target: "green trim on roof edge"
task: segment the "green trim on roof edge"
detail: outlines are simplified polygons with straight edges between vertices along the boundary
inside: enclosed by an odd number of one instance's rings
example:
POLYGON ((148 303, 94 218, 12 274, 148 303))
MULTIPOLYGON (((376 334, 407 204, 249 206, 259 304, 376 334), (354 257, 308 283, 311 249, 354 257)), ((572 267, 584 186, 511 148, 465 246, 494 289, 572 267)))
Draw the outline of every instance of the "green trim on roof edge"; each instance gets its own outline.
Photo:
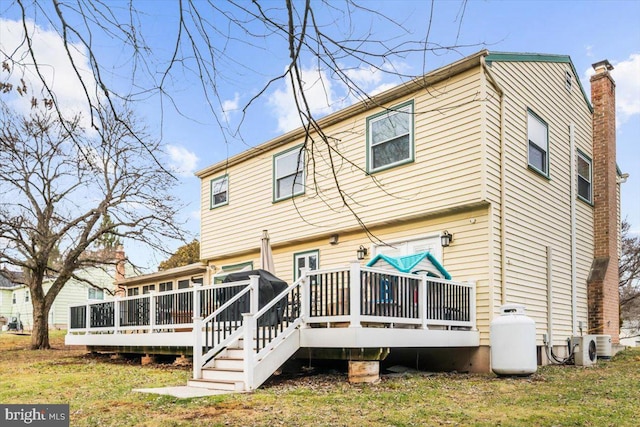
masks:
POLYGON ((525 53, 499 52, 490 52, 485 58, 485 62, 537 62, 560 63, 566 63, 570 65, 577 82, 582 93, 584 99, 591 113, 593 113, 593 108, 581 82, 580 78, 576 71, 575 67, 571 60, 570 56, 566 55, 547 54, 525 53))

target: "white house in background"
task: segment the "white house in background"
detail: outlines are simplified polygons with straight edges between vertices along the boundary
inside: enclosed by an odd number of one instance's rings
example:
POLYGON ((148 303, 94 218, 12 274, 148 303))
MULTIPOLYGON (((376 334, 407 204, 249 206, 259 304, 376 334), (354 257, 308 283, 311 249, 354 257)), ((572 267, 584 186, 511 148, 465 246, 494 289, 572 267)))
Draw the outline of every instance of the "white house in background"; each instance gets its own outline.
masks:
MULTIPOLYGON (((116 251, 114 257, 121 260, 118 264, 107 265, 83 269, 76 272, 77 276, 97 285, 93 287, 86 282, 73 278, 66 283, 56 298, 49 312, 49 328, 64 329, 68 326, 69 306, 86 303, 88 301, 112 300, 117 290, 115 281, 123 277, 125 268, 131 277, 135 274, 133 268, 124 262, 124 252, 116 251)), ((30 331, 33 326, 33 309, 30 290, 20 279, 8 286, 0 287, 0 315, 8 319, 15 318, 21 321, 25 330, 30 331)), ((54 278, 46 278, 43 285, 44 293, 48 291, 53 282, 54 278)), ((20 275, 13 274, 18 278, 20 275)))

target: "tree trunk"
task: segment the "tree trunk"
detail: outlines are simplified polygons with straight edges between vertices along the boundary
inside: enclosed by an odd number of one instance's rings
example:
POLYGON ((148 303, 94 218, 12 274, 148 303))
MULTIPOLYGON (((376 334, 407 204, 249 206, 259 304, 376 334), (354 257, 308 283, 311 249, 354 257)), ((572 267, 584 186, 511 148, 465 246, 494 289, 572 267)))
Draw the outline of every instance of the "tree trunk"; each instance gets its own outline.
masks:
POLYGON ((50 306, 45 303, 45 301, 36 301, 37 298, 32 298, 33 312, 33 326, 31 342, 31 349, 50 349, 49 336, 48 313, 49 315, 50 306))

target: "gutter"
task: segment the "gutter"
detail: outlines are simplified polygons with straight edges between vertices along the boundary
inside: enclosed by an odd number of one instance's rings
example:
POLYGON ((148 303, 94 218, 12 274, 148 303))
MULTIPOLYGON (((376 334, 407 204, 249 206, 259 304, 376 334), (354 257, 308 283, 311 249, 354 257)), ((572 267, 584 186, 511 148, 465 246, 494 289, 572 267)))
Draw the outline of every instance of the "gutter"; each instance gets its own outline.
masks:
POLYGON ((500 96, 500 189, 500 201, 501 209, 500 222, 501 282, 501 305, 506 304, 506 281, 507 277, 506 272, 507 259, 506 254, 506 193, 505 189, 506 177, 506 155, 505 120, 505 93, 498 81, 493 74, 486 63, 485 57, 481 57, 481 64, 486 75, 500 96))

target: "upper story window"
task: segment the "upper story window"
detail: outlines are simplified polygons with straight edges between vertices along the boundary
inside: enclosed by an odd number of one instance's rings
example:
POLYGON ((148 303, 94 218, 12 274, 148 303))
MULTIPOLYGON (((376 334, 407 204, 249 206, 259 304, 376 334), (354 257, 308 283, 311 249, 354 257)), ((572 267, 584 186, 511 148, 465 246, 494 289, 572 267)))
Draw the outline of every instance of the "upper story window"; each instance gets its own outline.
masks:
POLYGON ((210 209, 228 204, 228 175, 226 175, 221 177, 211 180, 210 185, 210 209))
POLYGON ((29 302, 30 294, 29 295, 29 290, 26 290, 25 293, 25 302, 29 302))
POLYGON ((548 126, 546 122, 545 122, 533 112, 529 110, 527 127, 528 131, 528 163, 531 168, 547 177, 549 176, 549 159, 548 126))
POLYGON ((103 300, 104 298, 104 292, 102 289, 90 288, 88 290, 88 299, 91 300, 103 300))
POLYGON ((15 290, 12 294, 12 304, 17 304, 17 299, 15 290))
POLYGON ((578 197, 589 203, 592 203, 592 163, 591 159, 578 150, 577 161, 578 183, 578 197))
POLYGON ((381 170, 413 161, 414 155, 413 116, 413 100, 367 118, 367 171, 371 173, 381 170))
POLYGON ((301 145, 274 156, 274 201, 277 201, 295 196, 304 193, 305 190, 304 185, 305 181, 304 164, 304 152, 301 145))
POLYGON ((572 75, 573 74, 568 71, 565 71, 565 86, 568 91, 571 91, 572 85, 572 79, 573 81, 572 75))

